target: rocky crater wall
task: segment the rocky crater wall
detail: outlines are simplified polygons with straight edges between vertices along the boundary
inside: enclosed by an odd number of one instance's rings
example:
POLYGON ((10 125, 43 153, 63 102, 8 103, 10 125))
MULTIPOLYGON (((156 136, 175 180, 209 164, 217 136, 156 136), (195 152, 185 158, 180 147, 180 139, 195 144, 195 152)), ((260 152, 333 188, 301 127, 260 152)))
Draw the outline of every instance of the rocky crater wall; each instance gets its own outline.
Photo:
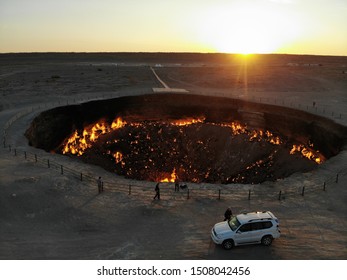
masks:
POLYGON ((134 121, 169 121, 173 119, 193 118, 204 117, 206 122, 223 123, 238 121, 250 128, 267 130, 300 143, 312 143, 327 158, 336 155, 346 143, 347 135, 347 128, 325 118, 298 110, 277 106, 248 102, 236 99, 182 94, 166 95, 151 94, 142 96, 123 97, 107 100, 100 100, 74 105, 59 107, 43 112, 35 118, 25 133, 30 145, 49 151, 56 150, 75 129, 80 129, 101 119, 111 121, 120 116, 129 122, 134 121))

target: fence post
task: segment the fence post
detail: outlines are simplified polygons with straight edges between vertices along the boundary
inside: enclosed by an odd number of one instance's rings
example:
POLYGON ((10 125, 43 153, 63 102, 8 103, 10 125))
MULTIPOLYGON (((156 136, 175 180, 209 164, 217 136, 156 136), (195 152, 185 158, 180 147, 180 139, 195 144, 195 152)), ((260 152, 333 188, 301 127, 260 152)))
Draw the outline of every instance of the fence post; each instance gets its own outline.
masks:
POLYGON ((83 175, 84 174, 80 173, 80 181, 83 181, 83 175))
POLYGON ((221 190, 219 188, 218 195, 218 200, 222 199, 221 198, 221 190))
POLYGON ((338 183, 339 175, 338 173, 336 176, 335 184, 336 183, 338 183))
POLYGON ((251 190, 249 190, 248 195, 248 200, 251 200, 251 190))
POLYGON ((326 191, 326 182, 324 182, 323 187, 323 191, 326 191))
POLYGON ((61 175, 63 175, 63 165, 61 165, 61 175))
POLYGON ((50 162, 48 158, 47 160, 47 165, 49 169, 50 167, 50 162))
POLYGON ((279 193, 278 200, 281 200, 281 190, 279 193))
POLYGON ((129 195, 131 195, 131 185, 129 185, 129 195))
POLYGON ((304 196, 305 188, 305 186, 303 186, 302 190, 302 194, 300 195, 304 196))

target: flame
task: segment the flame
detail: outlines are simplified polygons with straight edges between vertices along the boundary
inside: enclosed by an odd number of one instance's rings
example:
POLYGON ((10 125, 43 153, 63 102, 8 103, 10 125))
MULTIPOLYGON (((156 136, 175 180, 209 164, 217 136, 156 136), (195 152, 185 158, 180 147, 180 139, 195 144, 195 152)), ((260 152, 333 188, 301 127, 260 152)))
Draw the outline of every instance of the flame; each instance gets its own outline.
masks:
POLYGON ((122 153, 117 151, 117 152, 113 154, 114 159, 115 157, 116 163, 117 163, 121 162, 123 158, 123 157, 122 153))
POLYGON ((283 144, 281 140, 278 136, 274 136, 270 131, 266 130, 267 131, 257 130, 253 130, 251 131, 246 128, 248 127, 237 122, 233 122, 230 124, 221 124, 221 126, 223 126, 230 127, 233 135, 245 134, 249 136, 249 141, 259 141, 264 140, 274 145, 278 145, 283 144))
POLYGON ((303 145, 296 145, 294 144, 291 149, 290 154, 301 153, 301 155, 307 158, 316 162, 317 164, 321 164, 323 162, 323 158, 321 158, 318 154, 317 156, 318 151, 315 152, 307 148, 303 145))
POLYGON ((263 133, 260 129, 260 131, 253 130, 250 134, 250 139, 248 140, 253 141, 260 141, 262 137, 263 133))
POLYGON ((112 131, 120 128, 126 125, 126 122, 121 119, 122 118, 118 118, 112 122, 111 127, 106 121, 102 120, 94 124, 87 127, 83 130, 82 135, 79 134, 77 129, 66 142, 62 150, 63 154, 69 153, 74 155, 81 156, 85 151, 87 149, 91 147, 93 142, 94 142, 102 135, 112 131))
POLYGON ((119 117, 117 119, 113 121, 111 125, 111 129, 114 130, 124 127, 127 123, 124 121, 119 117))
POLYGON ((233 122, 229 125, 228 125, 232 130, 232 134, 235 135, 247 133, 246 126, 242 126, 240 123, 236 122, 233 122))
POLYGON ((200 118, 196 119, 190 118, 191 119, 186 119, 176 120, 170 123, 173 125, 178 126, 187 126, 193 124, 199 123, 203 123, 205 120, 205 118, 200 118))
POLYGON ((269 142, 274 145, 280 145, 282 142, 278 136, 275 137, 271 138, 270 138, 269 142))
POLYGON ((171 174, 170 178, 165 178, 160 180, 160 182, 174 182, 176 181, 178 177, 177 176, 176 169, 174 168, 171 174))

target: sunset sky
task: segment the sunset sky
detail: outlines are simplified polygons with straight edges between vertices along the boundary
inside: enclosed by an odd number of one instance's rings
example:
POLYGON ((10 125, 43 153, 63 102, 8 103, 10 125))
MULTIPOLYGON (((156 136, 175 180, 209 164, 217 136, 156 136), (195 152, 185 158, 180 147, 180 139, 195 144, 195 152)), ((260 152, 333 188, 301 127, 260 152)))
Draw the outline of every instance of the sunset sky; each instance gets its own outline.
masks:
POLYGON ((166 0, 15 0, 0 0, 0 53, 15 52, 219 52, 242 53, 280 53, 338 55, 347 55, 347 0, 166 0))

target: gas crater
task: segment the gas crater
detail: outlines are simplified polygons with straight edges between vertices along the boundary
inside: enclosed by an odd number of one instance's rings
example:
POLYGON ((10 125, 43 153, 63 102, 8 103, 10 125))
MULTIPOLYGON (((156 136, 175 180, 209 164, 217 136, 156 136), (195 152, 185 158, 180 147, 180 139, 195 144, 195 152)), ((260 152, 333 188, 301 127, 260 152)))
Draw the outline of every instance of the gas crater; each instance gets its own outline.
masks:
POLYGON ((79 158, 85 162, 99 165, 110 171, 127 178, 140 180, 170 182, 178 181, 200 183, 240 183, 255 184, 270 180, 275 180, 286 177, 296 172, 306 172, 312 170, 329 158, 337 154, 346 143, 346 128, 330 120, 298 110, 270 105, 253 103, 235 99, 183 94, 172 94, 168 95, 151 94, 145 95, 94 101, 81 104, 55 108, 42 113, 34 119, 26 133, 30 145, 53 152, 79 158))

